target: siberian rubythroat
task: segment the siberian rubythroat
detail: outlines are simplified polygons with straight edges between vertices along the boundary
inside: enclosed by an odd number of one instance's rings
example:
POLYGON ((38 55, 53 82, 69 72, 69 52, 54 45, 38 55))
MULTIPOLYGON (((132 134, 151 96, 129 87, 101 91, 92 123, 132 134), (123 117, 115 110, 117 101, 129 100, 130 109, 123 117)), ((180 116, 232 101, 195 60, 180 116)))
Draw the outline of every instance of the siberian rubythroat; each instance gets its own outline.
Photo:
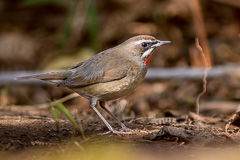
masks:
POLYGON ((149 60, 154 50, 158 47, 162 45, 170 43, 170 41, 162 41, 158 40, 151 36, 145 35, 139 35, 131 38, 119 45, 101 52, 97 54, 89 59, 74 66, 65 70, 43 73, 44 74, 26 76, 17 78, 18 79, 38 79, 55 83, 59 87, 67 87, 78 93, 80 95, 90 100, 90 105, 94 111, 95 111, 105 124, 108 127, 109 131, 115 134, 127 134, 132 132, 106 108, 106 101, 113 100, 121 97, 131 92, 141 83, 145 76, 148 68, 149 60), (99 102, 100 106, 112 117, 115 119, 122 128, 122 130, 118 131, 113 128, 96 108, 97 102, 99 102))

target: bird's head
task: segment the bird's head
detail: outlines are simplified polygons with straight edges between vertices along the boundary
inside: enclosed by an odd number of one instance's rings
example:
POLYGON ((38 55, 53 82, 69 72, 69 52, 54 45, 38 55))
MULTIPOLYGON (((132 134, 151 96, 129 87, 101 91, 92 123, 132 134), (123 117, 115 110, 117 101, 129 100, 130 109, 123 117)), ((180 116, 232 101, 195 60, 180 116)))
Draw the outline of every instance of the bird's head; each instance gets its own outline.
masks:
POLYGON ((135 36, 127 40, 120 45, 129 51, 131 51, 127 54, 131 54, 138 58, 142 59, 145 65, 148 66, 150 57, 155 49, 160 46, 165 44, 172 43, 169 41, 162 41, 158 40, 155 38, 151 36, 147 35, 138 35, 140 36, 135 36))

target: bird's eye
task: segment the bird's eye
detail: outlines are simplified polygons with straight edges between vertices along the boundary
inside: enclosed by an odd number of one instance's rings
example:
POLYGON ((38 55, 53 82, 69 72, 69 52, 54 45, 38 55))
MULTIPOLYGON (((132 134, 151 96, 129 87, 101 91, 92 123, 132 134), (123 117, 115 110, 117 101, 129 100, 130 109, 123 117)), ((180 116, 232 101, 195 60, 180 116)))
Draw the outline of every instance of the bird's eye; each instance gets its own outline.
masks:
POLYGON ((145 42, 144 42, 141 44, 144 48, 147 47, 147 43, 145 42))

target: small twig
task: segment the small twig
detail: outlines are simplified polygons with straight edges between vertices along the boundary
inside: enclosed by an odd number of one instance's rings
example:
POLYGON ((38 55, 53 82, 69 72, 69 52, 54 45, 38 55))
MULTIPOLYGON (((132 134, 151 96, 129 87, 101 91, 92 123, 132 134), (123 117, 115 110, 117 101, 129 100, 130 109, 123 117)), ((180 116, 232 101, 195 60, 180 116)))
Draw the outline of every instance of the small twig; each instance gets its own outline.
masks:
POLYGON ((201 93, 199 94, 198 94, 196 102, 196 114, 200 115, 199 114, 200 106, 199 104, 199 101, 202 95, 204 95, 206 93, 207 79, 208 71, 210 68, 207 62, 205 55, 201 46, 200 46, 198 38, 195 39, 196 42, 196 46, 202 56, 202 57, 204 64, 205 68, 204 70, 203 85, 203 89, 201 93))

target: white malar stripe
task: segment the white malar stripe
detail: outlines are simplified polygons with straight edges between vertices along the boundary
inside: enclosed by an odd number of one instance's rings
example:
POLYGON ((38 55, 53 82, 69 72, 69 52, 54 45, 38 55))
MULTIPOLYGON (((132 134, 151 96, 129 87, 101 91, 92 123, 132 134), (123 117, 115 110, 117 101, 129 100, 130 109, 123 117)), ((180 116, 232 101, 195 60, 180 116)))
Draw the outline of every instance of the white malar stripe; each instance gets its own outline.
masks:
POLYGON ((155 48, 150 48, 142 54, 141 58, 145 58, 149 56, 153 50, 155 48))
POLYGON ((138 44, 140 44, 144 42, 148 43, 149 42, 154 42, 154 40, 140 40, 133 43, 137 45, 138 44))

